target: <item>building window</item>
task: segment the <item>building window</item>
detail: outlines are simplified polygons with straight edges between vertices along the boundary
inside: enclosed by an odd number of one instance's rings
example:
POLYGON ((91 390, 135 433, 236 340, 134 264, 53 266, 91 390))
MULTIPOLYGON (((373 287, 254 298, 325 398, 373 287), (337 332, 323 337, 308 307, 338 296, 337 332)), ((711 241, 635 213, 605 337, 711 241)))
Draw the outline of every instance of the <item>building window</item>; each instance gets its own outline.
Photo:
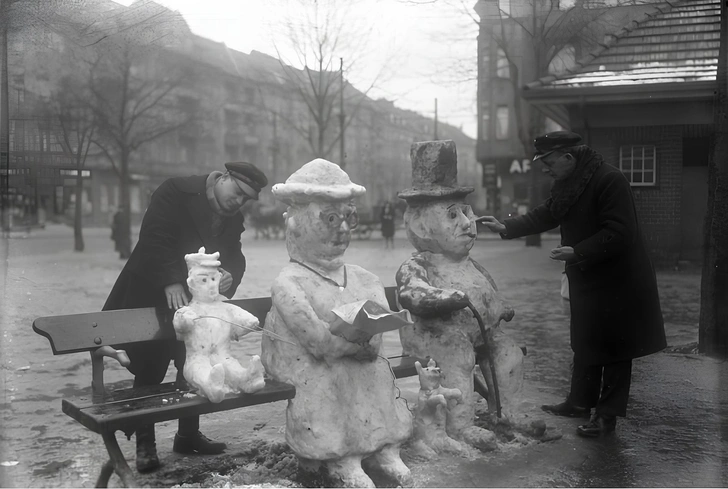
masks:
POLYGON ((510 0, 499 0, 498 2, 499 8, 501 12, 506 15, 510 15, 511 13, 511 4, 510 0))
POLYGON ((481 118, 481 139, 486 141, 489 139, 490 121, 490 117, 489 108, 487 105, 483 110, 481 118))
POLYGON ((503 49, 498 48, 497 53, 497 77, 505 79, 510 79, 511 75, 509 62, 503 49))
POLYGON ((632 186, 652 186, 656 185, 656 147, 653 145, 631 145, 620 147, 619 167, 626 177, 632 186))
POLYGON ((481 59, 481 68, 482 72, 487 76, 490 72, 490 46, 486 46, 483 52, 481 59))
POLYGON ((498 106, 496 114, 495 135, 496 139, 501 140, 508 139, 509 135, 509 110, 508 106, 498 106))

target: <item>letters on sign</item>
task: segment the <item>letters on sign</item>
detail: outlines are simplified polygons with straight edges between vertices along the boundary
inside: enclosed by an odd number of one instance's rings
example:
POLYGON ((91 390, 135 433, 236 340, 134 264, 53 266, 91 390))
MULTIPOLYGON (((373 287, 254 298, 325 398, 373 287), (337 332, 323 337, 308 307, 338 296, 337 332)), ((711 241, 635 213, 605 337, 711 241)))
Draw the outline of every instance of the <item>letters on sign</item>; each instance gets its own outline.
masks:
POLYGON ((514 159, 510 166, 509 173, 513 174, 514 173, 526 173, 530 171, 531 165, 531 161, 527 159, 520 160, 514 159))

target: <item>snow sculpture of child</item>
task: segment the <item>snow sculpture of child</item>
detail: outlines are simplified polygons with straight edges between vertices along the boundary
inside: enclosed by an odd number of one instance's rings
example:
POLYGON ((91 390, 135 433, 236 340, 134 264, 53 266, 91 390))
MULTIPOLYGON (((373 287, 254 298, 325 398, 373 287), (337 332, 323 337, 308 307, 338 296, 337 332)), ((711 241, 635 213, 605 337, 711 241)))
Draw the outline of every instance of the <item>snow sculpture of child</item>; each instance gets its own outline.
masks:
POLYGON ((177 339, 185 342, 186 354, 183 375, 189 384, 213 403, 221 402, 227 393, 250 393, 260 390, 265 386, 263 366, 258 355, 252 356, 246 369, 232 355, 230 349, 230 341, 238 339, 256 329, 260 323, 255 316, 235 305, 223 302, 224 298, 218 291, 218 283, 221 278, 219 257, 219 253, 206 254, 203 246, 198 253, 184 255, 188 268, 188 277, 187 282, 192 298, 188 306, 182 307, 176 311, 173 321, 177 339))
POLYGON ((272 307, 265 322, 265 328, 275 334, 262 336, 262 360, 267 372, 275 379, 296 385, 296 397, 288 401, 286 440, 298 457, 302 470, 316 471, 323 466, 339 485, 346 487, 375 487, 362 468, 362 459, 367 457, 402 485, 410 484, 410 471, 399 457, 400 445, 412 434, 412 417, 404 399, 398 399, 391 371, 385 358, 380 355, 382 340, 381 333, 356 344, 329 332, 336 318, 332 310, 342 305, 365 300, 370 300, 389 309, 384 289, 378 277, 358 266, 344 263, 343 257, 358 219, 353 198, 366 192, 364 187, 354 184, 339 166, 323 159, 314 159, 291 175, 285 183, 272 186, 274 196, 289 206, 285 215, 286 241, 290 262, 280 273, 272 285, 272 307))
MULTIPOLYGON (((461 390, 462 398, 458 403, 451 401, 448 406, 446 429, 449 436, 476 446, 484 441, 477 437, 493 438, 491 434, 473 426, 475 414, 474 369, 476 362, 476 348, 484 344, 478 323, 468 305, 472 305, 481 314, 486 330, 494 329, 502 319, 511 321, 513 310, 500 295, 493 280, 483 266, 471 259, 469 254, 477 235, 475 217, 469 205, 464 202, 464 196, 473 191, 472 187, 459 187, 457 183, 457 156, 454 141, 447 140, 415 143, 411 149, 413 187, 398 194, 408 205, 405 215, 408 239, 418 252, 402 264, 397 273, 398 299, 401 305, 412 313, 414 324, 400 329, 400 336, 405 353, 422 358, 430 356, 435 359, 443 374, 442 386, 461 390)), ((509 337, 503 335, 495 337, 491 354, 495 359, 496 377, 501 387, 501 397, 518 395, 522 386, 522 352, 509 337)), ((484 375, 488 386, 487 400, 490 412, 495 410, 495 393, 490 375, 484 375)), ((489 373, 488 356, 477 355, 484 372, 489 373)))

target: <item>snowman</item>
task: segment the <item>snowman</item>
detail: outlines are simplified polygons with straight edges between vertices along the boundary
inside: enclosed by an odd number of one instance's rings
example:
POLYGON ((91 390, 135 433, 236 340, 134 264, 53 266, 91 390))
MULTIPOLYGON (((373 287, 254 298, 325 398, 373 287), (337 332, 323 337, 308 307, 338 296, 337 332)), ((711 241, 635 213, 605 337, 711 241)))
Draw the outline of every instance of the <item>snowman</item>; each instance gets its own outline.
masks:
POLYGON ((189 270, 187 282, 192 296, 190 303, 176 311, 173 320, 177 339, 185 343, 186 357, 183 370, 184 378, 199 394, 204 396, 214 403, 220 403, 228 393, 253 393, 265 387, 264 370, 259 356, 255 355, 251 357, 247 368, 242 366, 230 351, 231 342, 257 329, 259 322, 255 316, 241 308, 222 301, 226 298, 219 294, 220 267, 219 252, 207 255, 203 246, 197 253, 184 255, 189 270))
POLYGON ((399 396, 390 367, 382 352, 382 333, 357 339, 348 339, 336 333, 337 318, 334 309, 368 299, 385 309, 388 303, 379 277, 356 265, 345 263, 344 255, 358 221, 354 198, 365 193, 365 187, 352 183, 346 172, 334 163, 318 158, 304 165, 281 184, 274 185, 272 191, 275 197, 289 206, 285 215, 287 248, 290 260, 274 281, 271 289, 272 307, 265 322, 267 334, 262 340, 262 362, 273 379, 293 384, 296 388, 296 397, 288 401, 286 417, 286 441, 297 456, 302 471, 316 473, 321 469, 330 476, 336 487, 374 487, 374 483, 364 470, 363 462, 379 469, 403 487, 412 484, 410 471, 400 458, 400 446, 412 435, 412 417, 405 400, 399 396))
POLYGON ((401 265, 396 275, 399 304, 411 312, 415 324, 399 329, 404 352, 412 356, 433 358, 442 372, 442 386, 461 391, 462 398, 448 400, 446 430, 449 436, 470 446, 480 447, 491 443, 493 436, 489 431, 474 426, 476 397, 474 387, 487 400, 489 412, 500 414, 500 403, 506 407, 519 396, 522 389, 523 351, 497 328, 501 320, 510 321, 515 313, 498 291, 495 283, 486 269, 468 255, 477 238, 476 217, 464 198, 474 188, 457 186, 457 148, 452 140, 417 142, 411 148, 413 187, 402 191, 397 195, 408 203, 404 218, 409 241, 417 251, 401 265), (476 366, 480 367, 485 383, 481 382, 476 366))

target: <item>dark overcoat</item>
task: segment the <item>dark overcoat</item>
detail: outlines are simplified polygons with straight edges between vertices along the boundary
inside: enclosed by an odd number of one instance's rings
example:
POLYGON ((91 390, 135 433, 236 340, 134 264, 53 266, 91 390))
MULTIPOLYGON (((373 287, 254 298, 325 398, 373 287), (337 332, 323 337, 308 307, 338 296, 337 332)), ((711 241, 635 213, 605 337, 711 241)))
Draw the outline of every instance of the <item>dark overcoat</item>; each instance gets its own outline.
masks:
POLYGON ((631 359, 658 352, 667 346, 654 269, 648 256, 641 233, 630 185, 619 169, 603 163, 595 172, 578 199, 560 221, 554 218, 547 204, 540 205, 525 215, 504 220, 506 231, 503 236, 508 239, 544 232, 560 225, 562 246, 572 246, 578 257, 566 263, 566 271, 569 281, 571 316, 571 346, 577 359, 587 365, 601 365, 631 359))
MULTIPOLYGON (((168 310, 164 287, 176 283, 182 283, 188 292, 187 283, 188 269, 184 258, 185 254, 194 253, 204 246, 207 253, 220 252, 220 265, 232 275, 233 283, 224 295, 230 299, 240 283, 245 270, 246 262, 241 250, 240 236, 244 229, 244 218, 241 212, 222 219, 222 225, 213 233, 212 225, 214 212, 206 197, 206 175, 168 179, 162 183, 153 194, 142 221, 138 242, 109 295, 102 310, 110 310, 155 307, 168 310)), ((132 364, 129 369, 136 374, 143 370, 153 377, 163 377, 170 359, 180 354, 172 350, 169 345, 148 345, 137 352, 128 351, 132 364), (160 367, 143 365, 152 361, 160 367)))

